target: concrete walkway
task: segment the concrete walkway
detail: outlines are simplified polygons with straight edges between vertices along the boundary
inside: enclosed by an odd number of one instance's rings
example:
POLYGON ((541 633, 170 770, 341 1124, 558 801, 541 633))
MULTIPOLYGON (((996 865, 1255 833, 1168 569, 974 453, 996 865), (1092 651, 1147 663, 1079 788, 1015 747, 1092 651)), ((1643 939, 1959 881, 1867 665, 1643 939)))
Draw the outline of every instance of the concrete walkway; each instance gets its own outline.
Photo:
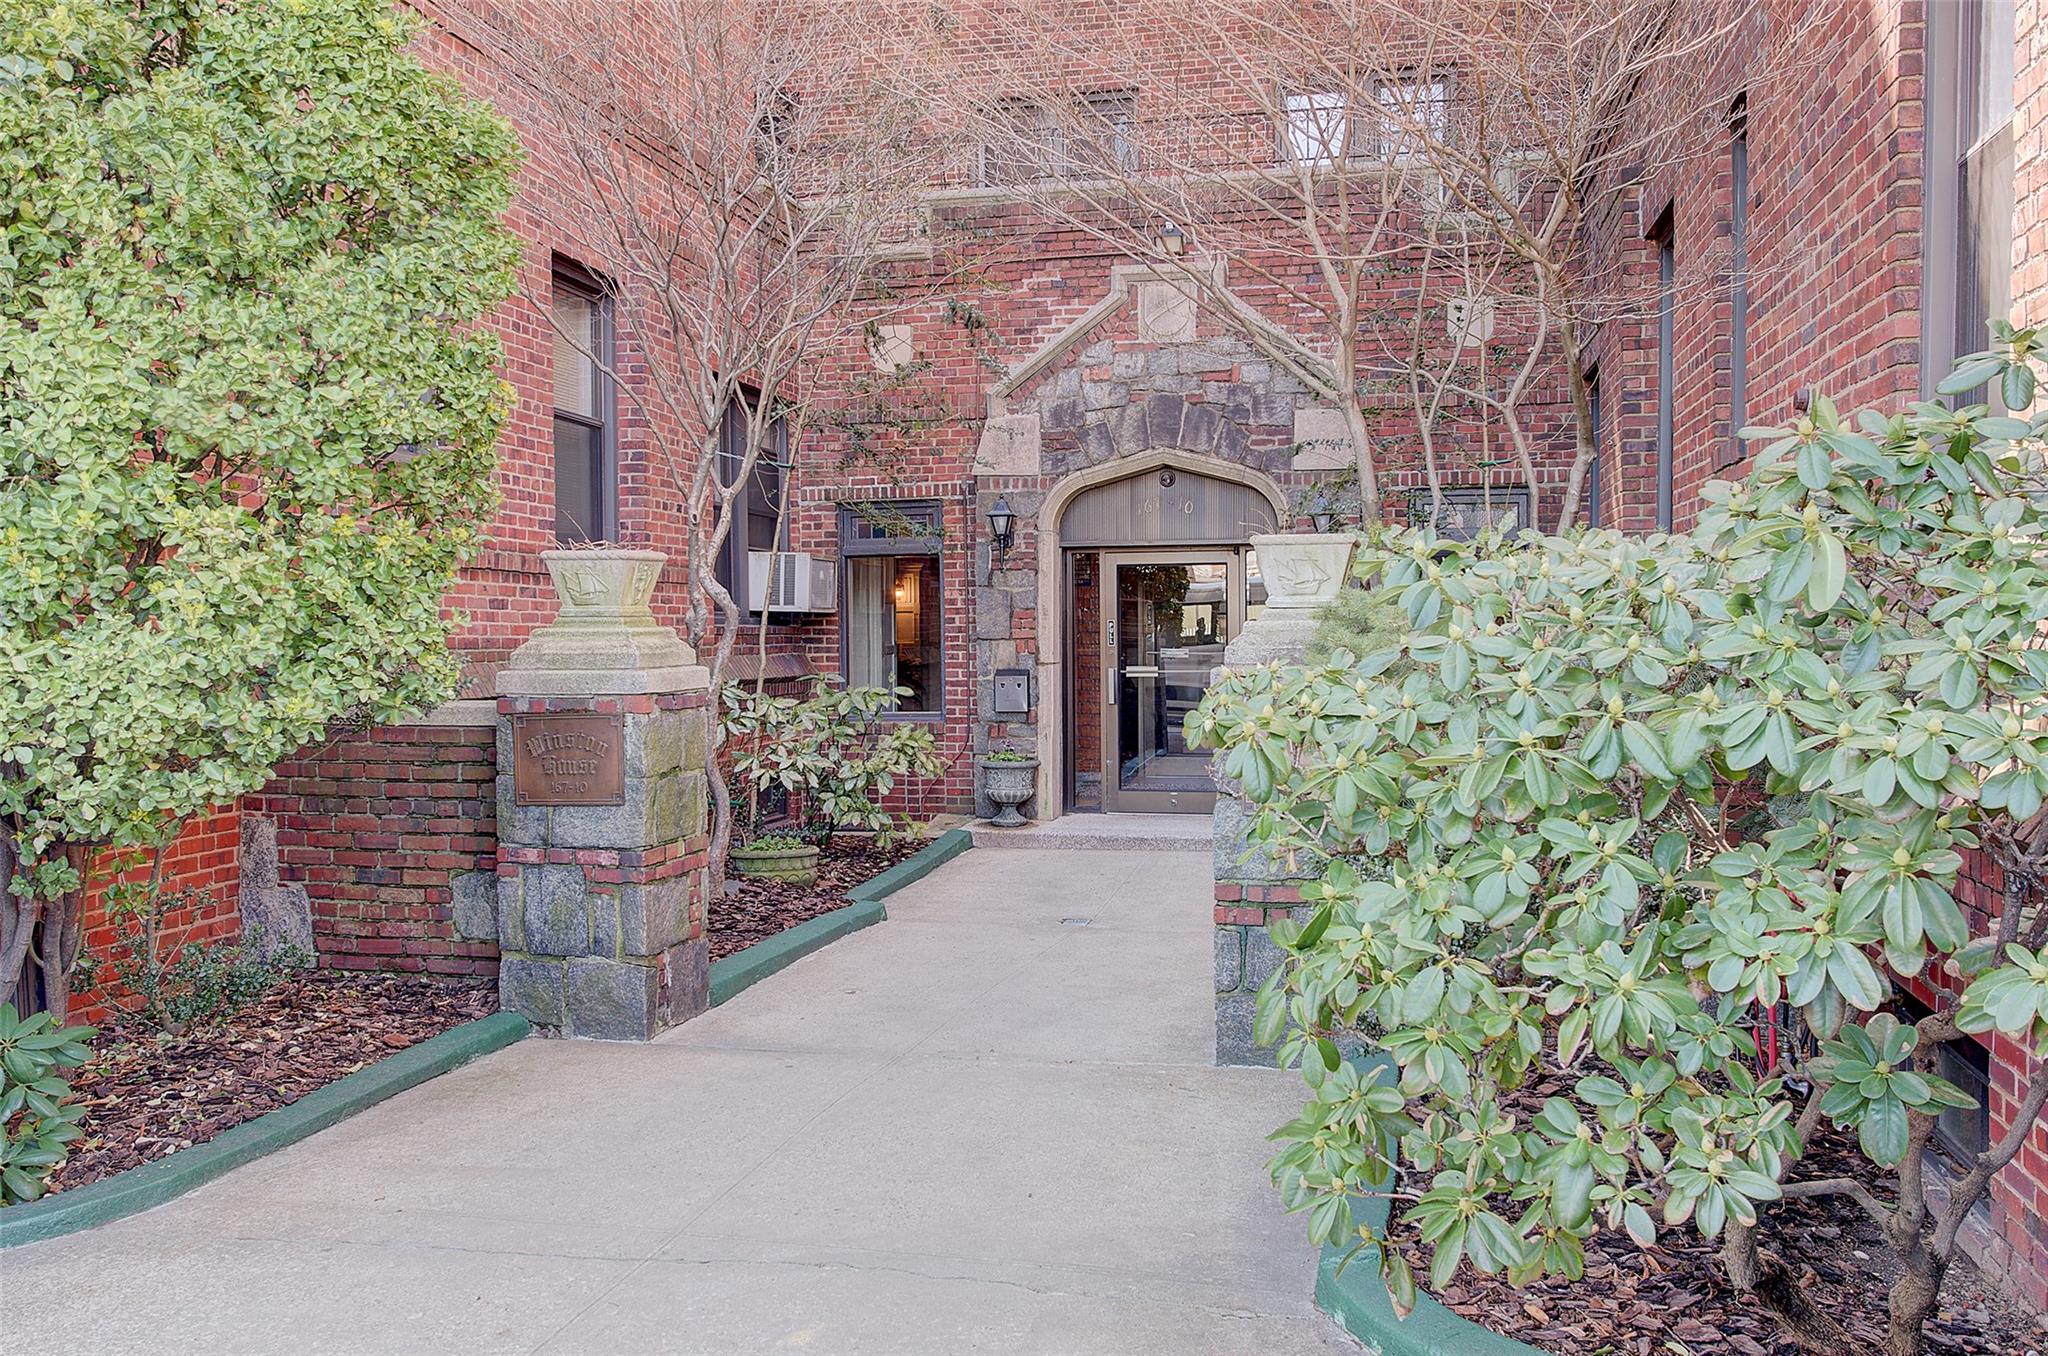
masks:
POLYGON ((1298 1219, 1283 1217, 1264 1178, 1265 1133, 1292 1114, 1299 1086, 1290 1074, 1211 1067, 1209 862, 1197 854, 973 851, 888 901, 891 921, 838 942, 650 1046, 530 1040, 412 1091, 160 1209, 87 1233, 0 1254, 0 1350, 85 1353, 853 1353, 1357 1353, 1310 1305, 1313 1259, 1298 1219))

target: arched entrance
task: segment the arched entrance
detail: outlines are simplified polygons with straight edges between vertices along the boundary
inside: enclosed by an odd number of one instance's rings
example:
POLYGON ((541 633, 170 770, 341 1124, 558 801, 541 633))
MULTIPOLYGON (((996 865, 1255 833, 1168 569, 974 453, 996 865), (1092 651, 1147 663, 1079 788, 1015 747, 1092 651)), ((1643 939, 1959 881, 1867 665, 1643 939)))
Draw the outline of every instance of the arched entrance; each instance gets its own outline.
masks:
POLYGON ((1284 491, 1259 471, 1178 450, 1158 450, 1078 472, 1054 488, 1039 511, 1039 618, 1055 632, 1040 639, 1039 805, 1081 810, 1207 812, 1214 800, 1204 758, 1181 745, 1180 726, 1252 605, 1255 576, 1247 545, 1251 535, 1275 531, 1288 518, 1284 491))

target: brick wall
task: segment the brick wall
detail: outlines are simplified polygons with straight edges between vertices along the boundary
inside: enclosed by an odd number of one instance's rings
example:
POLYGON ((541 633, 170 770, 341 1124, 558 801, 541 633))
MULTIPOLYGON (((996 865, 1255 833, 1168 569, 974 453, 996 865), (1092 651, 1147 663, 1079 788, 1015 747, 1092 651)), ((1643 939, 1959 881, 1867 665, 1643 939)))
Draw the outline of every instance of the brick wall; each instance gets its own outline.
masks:
MULTIPOLYGON (((164 851, 163 879, 167 889, 197 892, 191 901, 167 912, 158 943, 166 955, 188 943, 232 942, 239 937, 240 921, 237 901, 239 885, 238 855, 239 815, 231 806, 191 817, 164 851)), ((81 954, 104 962, 113 955, 123 934, 107 911, 107 891, 117 883, 146 882, 154 868, 152 861, 137 859, 125 867, 111 855, 99 863, 100 879, 86 897, 81 954)), ((69 1021, 99 1022, 126 1001, 109 968, 104 971, 97 988, 73 995, 69 1021)))
POLYGON ((462 724, 416 724, 382 727, 306 749, 279 767, 274 781, 244 802, 246 809, 276 821, 281 879, 306 886, 322 965, 464 976, 496 973, 495 874, 496 866, 495 715, 485 709, 462 724))

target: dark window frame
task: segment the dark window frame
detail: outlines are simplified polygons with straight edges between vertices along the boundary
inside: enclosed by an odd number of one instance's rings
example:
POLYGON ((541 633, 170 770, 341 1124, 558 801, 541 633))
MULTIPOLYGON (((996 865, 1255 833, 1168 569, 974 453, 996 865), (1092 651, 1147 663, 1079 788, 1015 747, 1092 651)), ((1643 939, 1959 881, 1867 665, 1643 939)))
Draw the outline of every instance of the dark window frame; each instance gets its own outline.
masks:
POLYGON ((948 694, 944 638, 945 625, 944 590, 946 577, 943 529, 943 504, 937 500, 876 501, 914 523, 924 516, 932 531, 909 536, 860 536, 858 529, 873 520, 845 502, 838 507, 838 522, 840 611, 839 630, 840 674, 851 685, 851 638, 853 577, 847 562, 858 559, 931 558, 933 584, 940 597, 938 634, 932 638, 936 653, 929 709, 910 711, 891 709, 881 713, 885 719, 939 723, 946 719, 948 694))
MULTIPOLYGON (((1965 0, 1961 3, 1928 5, 1924 21, 1923 176, 1920 383, 1923 398, 1959 406, 1979 399, 1974 391, 1941 398, 1935 390, 1961 355, 1982 350, 1989 341, 1981 326, 1967 326, 1963 297, 1976 272, 1966 268, 1977 245, 1970 237, 1965 162, 1973 159, 1999 136, 2012 137, 2010 111, 1972 142, 1965 143, 1965 125, 1985 123, 1983 112, 1975 107, 1979 80, 1978 52, 1991 11, 2001 0, 1965 0)), ((2017 179, 2009 210, 2017 210, 2017 179)), ((1996 406, 1996 390, 1982 393, 1996 406)), ((2011 301, 2009 275, 2006 282, 2008 309, 2011 301)))
MULTIPOLYGON (((555 423, 565 421, 590 431, 594 436, 596 454, 595 481, 600 488, 597 521, 585 535, 563 535, 563 517, 559 501, 555 507, 554 531, 557 541, 567 544, 618 540, 620 513, 617 390, 606 369, 616 369, 616 332, 612 288, 598 274, 571 260, 557 256, 552 263, 549 306, 552 314, 555 292, 568 291, 593 304, 596 362, 592 364, 594 418, 555 407, 551 388, 551 440, 555 423)), ((551 449, 550 474, 556 487, 560 483, 558 450, 551 449)))
POLYGON ((1667 204, 1646 237, 1657 250, 1658 294, 1656 329, 1657 384, 1655 413, 1656 485, 1656 530, 1670 533, 1674 525, 1675 322, 1676 270, 1674 207, 1667 204))
POLYGON ((1731 120, 1730 159, 1731 185, 1730 264, 1730 297, 1729 438, 1722 469, 1743 461, 1747 450, 1741 431, 1747 422, 1749 273, 1748 246, 1750 227, 1751 191, 1747 95, 1737 98, 1731 120))
MULTIPOLYGON (((1513 511, 1516 525, 1509 531, 1519 532, 1532 526, 1531 497, 1527 486, 1500 486, 1463 485, 1441 487, 1441 501, 1444 509, 1467 509, 1492 512, 1497 522, 1498 515, 1513 511)), ((1425 489, 1414 493, 1410 516, 1412 521, 1429 522, 1431 503, 1429 491, 1425 489)), ((1445 532, 1443 522, 1429 523, 1438 536, 1451 540, 1470 541, 1472 536, 1445 532)))
POLYGON ((1601 496, 1603 413, 1599 366, 1595 364, 1585 371, 1583 378, 1588 400, 1593 450, 1587 469, 1587 487, 1586 524, 1589 529, 1596 529, 1602 526, 1603 509, 1601 496))
MULTIPOLYGON (((757 514, 756 499, 764 474, 772 472, 774 487, 761 494, 761 508, 778 527, 769 550, 779 552, 788 550, 792 521, 782 502, 788 491, 789 450, 787 417, 779 412, 773 415, 767 437, 755 462, 749 486, 734 501, 734 522, 729 526, 714 563, 714 577, 732 594, 743 618, 752 623, 763 622, 763 614, 751 607, 751 580, 748 574, 748 552, 761 548, 753 545, 752 527, 757 514)), ((756 387, 741 385, 721 416, 718 479, 722 486, 732 484, 729 478, 744 460, 744 451, 734 451, 735 439, 743 450, 747 420, 766 398, 756 387)), ((768 625, 787 624, 798 619, 794 614, 772 613, 765 619, 768 625)))

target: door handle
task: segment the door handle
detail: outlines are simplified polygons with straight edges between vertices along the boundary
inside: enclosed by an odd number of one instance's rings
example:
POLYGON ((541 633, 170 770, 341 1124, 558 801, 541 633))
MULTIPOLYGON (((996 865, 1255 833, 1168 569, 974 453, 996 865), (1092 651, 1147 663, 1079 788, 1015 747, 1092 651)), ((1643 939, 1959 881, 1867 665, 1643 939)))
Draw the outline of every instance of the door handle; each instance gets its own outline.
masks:
POLYGON ((1161 670, 1159 666, 1153 665, 1128 665, 1122 670, 1123 676, 1130 678, 1156 678, 1160 676, 1161 670))

